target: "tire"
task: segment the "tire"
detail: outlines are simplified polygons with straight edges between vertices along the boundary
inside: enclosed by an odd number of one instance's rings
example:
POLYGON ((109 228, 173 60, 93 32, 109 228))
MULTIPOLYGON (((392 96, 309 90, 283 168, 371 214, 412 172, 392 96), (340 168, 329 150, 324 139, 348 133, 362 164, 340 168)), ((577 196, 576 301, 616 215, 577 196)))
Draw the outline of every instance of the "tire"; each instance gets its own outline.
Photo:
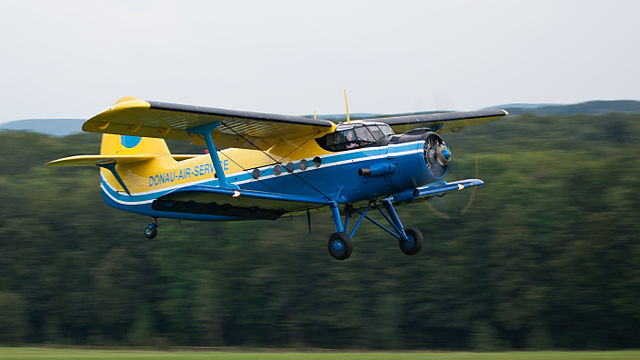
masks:
POLYGON ((423 236, 420 230, 412 228, 405 229, 405 233, 410 240, 400 239, 399 242, 399 246, 402 252, 407 255, 414 255, 418 253, 421 249, 423 245, 423 236))
POLYGON ((347 259, 351 255, 353 248, 353 244, 351 239, 347 237, 345 233, 340 232, 336 232, 330 236, 328 243, 328 250, 332 257, 338 260, 343 260, 347 259))
POLYGON ((158 226, 154 223, 150 223, 152 224, 147 225, 144 230, 144 236, 148 239, 154 239, 157 235, 157 230, 158 226))

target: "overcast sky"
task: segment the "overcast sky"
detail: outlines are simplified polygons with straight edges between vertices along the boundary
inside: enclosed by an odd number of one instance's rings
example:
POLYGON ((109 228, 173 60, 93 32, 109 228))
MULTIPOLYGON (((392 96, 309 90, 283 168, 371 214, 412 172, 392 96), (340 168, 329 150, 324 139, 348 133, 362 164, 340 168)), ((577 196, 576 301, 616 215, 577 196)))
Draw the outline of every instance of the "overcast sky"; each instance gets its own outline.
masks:
POLYGON ((131 95, 144 99, 226 108, 289 114, 344 113, 343 87, 348 89, 350 111, 387 113, 438 109, 467 110, 514 102, 571 103, 597 99, 640 99, 640 1, 334 1, 92 1, 0 1, 0 108, 0 122, 30 118, 88 118, 107 108, 120 97, 131 95))

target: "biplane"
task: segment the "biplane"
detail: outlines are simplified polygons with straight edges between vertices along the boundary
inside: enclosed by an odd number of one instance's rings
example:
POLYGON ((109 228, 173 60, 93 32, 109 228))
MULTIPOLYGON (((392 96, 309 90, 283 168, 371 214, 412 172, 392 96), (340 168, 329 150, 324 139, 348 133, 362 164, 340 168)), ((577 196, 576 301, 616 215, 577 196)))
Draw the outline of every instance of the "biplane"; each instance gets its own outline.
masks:
POLYGON ((354 235, 365 218, 397 239, 402 253, 413 256, 423 247, 423 236, 419 229, 405 227, 396 212, 394 205, 482 185, 482 179, 467 179, 450 182, 444 180, 453 155, 440 135, 446 132, 457 133, 465 127, 509 115, 506 111, 498 109, 462 112, 422 113, 406 115, 363 116, 352 120, 347 109, 346 120, 338 123, 315 116, 293 116, 233 110, 143 100, 127 96, 83 124, 82 130, 103 134, 99 155, 78 155, 51 161, 47 166, 96 166, 100 168, 100 188, 104 201, 113 208, 150 216, 152 220, 144 229, 144 235, 151 240, 158 234, 158 218, 215 221, 254 220, 275 220, 287 214, 309 215, 312 210, 330 210, 336 230, 328 239, 328 251, 334 259, 345 260, 352 254, 354 235), (207 152, 197 155, 176 155, 169 151, 165 139, 182 140, 206 146, 207 152), (376 211, 381 215, 377 220, 369 215, 376 211), (349 230, 349 220, 354 215, 355 221, 349 230))

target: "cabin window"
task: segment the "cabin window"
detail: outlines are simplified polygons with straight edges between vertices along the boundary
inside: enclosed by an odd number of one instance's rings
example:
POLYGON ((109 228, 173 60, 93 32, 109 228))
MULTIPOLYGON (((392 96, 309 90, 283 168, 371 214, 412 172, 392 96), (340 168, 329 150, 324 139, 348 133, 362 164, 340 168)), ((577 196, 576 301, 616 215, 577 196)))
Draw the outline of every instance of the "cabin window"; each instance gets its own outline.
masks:
POLYGON ((358 141, 368 144, 371 143, 375 143, 376 141, 371 133, 366 126, 361 126, 363 127, 359 127, 355 128, 356 136, 358 141))
POLYGON ((384 137, 385 136, 378 126, 370 126, 369 129, 371 133, 376 140, 376 141, 384 137))
POLYGON ((378 127, 382 132, 385 136, 390 135, 394 135, 395 133, 388 124, 377 124, 378 127))
POLYGON ((315 140, 323 149, 331 151, 341 151, 355 149, 370 146, 374 146, 386 137, 388 133, 393 134, 393 131, 385 124, 381 124, 380 128, 377 124, 344 124, 337 127, 335 132, 326 135, 315 140))

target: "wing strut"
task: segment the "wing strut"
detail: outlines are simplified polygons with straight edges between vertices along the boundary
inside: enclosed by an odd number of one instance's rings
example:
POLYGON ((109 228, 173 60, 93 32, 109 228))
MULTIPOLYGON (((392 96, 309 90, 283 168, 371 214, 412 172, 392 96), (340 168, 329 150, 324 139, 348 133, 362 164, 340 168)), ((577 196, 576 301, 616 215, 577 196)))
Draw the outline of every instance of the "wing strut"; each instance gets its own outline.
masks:
POLYGON ((120 176, 116 169, 116 165, 117 163, 116 161, 112 161, 110 162, 98 162, 96 165, 99 167, 104 168, 110 171, 114 176, 118 182, 123 188, 130 197, 132 195, 131 194, 124 182, 122 178, 120 176))
POLYGON ((215 122, 196 127, 188 129, 188 132, 202 135, 207 145, 208 150, 220 184, 221 189, 222 188, 234 190, 239 190, 239 187, 237 185, 229 183, 224 172, 219 159, 216 148, 211 135, 213 130, 220 125, 220 120, 215 122))

